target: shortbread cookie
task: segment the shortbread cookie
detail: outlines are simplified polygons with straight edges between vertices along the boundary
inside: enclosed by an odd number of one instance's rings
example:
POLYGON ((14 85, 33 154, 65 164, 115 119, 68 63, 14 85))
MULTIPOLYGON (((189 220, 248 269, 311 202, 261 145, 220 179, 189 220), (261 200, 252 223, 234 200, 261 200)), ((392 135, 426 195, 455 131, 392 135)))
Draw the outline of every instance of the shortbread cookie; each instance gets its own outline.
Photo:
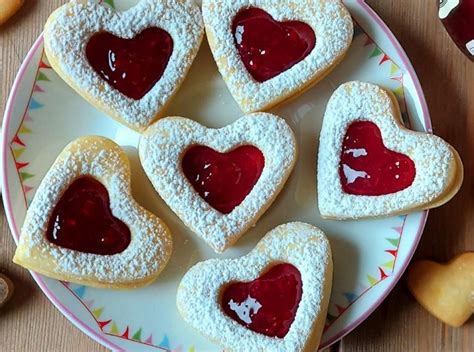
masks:
POLYGON ((454 327, 458 327, 464 324, 474 312, 474 252, 459 255, 444 265, 434 262, 426 260, 416 261, 409 267, 407 279, 408 286, 411 292, 422 306, 439 319, 445 323, 454 327))
POLYGON ((125 152, 113 142, 103 137, 87 136, 78 139, 69 144, 60 154, 42 181, 27 212, 17 249, 13 261, 26 268, 56 279, 97 287, 118 288, 132 288, 146 285, 155 280, 168 261, 172 250, 172 240, 168 229, 162 221, 143 208, 132 198, 130 184, 130 166, 125 152))
POLYGON ((209 129, 191 120, 179 117, 171 117, 160 120, 145 131, 140 141, 139 148, 140 159, 146 174, 161 197, 183 222, 217 252, 222 252, 234 243, 250 227, 255 224, 260 217, 269 207, 283 187, 293 168, 296 158, 297 150, 293 132, 283 119, 267 113, 257 113, 242 117, 237 122, 220 129, 209 129))
POLYGON ((0 26, 4 23, 11 17, 20 9, 24 2, 24 0, 0 0, 0 26))
POLYGON ((133 129, 140 131, 163 115, 164 110, 183 81, 198 51, 204 31, 200 10, 192 0, 141 0, 136 6, 124 12, 116 12, 111 8, 90 2, 73 1, 62 6, 51 15, 46 24, 44 33, 45 50, 51 65, 60 76, 74 89, 94 106, 133 129))
POLYGON ((430 134, 412 131, 403 126, 398 104, 394 95, 376 85, 359 82, 348 82, 339 87, 331 97, 327 107, 320 136, 318 164, 318 198, 320 213, 324 218, 341 219, 352 219, 388 216, 437 207, 449 201, 459 190, 463 179, 463 165, 456 150, 440 138, 430 134))
POLYGON ((227 351, 316 351, 318 346, 325 322, 332 284, 332 275, 333 269, 330 245, 323 232, 314 226, 302 223, 290 223, 277 227, 269 232, 265 236, 248 255, 235 259, 211 259, 197 264, 186 273, 179 286, 177 296, 177 307, 184 320, 212 341, 220 345, 227 351))
POLYGON ((244 112, 265 111, 291 97, 302 93, 323 78, 342 60, 350 45, 353 34, 353 24, 350 14, 340 0, 279 1, 267 0, 203 0, 203 15, 208 41, 219 69, 231 93, 244 112))

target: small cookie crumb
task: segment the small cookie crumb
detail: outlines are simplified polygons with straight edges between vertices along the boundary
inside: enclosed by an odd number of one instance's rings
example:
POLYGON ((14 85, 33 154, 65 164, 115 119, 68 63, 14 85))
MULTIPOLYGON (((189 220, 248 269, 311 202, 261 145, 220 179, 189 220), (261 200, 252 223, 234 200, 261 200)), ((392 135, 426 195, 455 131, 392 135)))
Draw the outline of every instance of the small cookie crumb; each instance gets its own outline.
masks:
POLYGON ((13 282, 6 276, 5 275, 0 273, 0 308, 4 305, 9 301, 13 294, 14 288, 13 282))

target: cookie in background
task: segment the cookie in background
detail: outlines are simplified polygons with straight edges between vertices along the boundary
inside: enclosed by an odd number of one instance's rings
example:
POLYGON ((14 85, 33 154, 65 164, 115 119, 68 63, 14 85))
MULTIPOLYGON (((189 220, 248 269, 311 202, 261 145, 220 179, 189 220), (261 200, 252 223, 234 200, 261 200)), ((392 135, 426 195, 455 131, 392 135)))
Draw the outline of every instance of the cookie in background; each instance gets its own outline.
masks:
POLYGON ((0 0, 0 26, 6 22, 9 19, 20 9, 24 2, 24 0, 0 0))
POLYGON ((440 320, 449 325, 455 327, 460 327, 469 319, 474 312, 474 252, 467 252, 457 256, 445 264, 442 264, 427 260, 421 260, 413 262, 408 269, 407 280, 408 287, 410 291, 416 299, 423 307, 440 320))

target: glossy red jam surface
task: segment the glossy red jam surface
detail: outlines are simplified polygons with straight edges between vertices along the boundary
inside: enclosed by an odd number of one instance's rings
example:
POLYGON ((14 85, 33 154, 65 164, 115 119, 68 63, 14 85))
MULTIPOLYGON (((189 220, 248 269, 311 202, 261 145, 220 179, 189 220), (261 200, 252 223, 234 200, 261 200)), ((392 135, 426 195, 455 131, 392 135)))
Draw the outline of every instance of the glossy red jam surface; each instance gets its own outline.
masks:
POLYGON ((220 153, 208 147, 197 145, 187 150, 182 160, 182 168, 185 175, 194 188, 205 201, 218 211, 224 214, 230 213, 234 208, 240 204, 251 191, 258 180, 264 167, 264 157, 262 153, 258 148, 248 145, 239 147, 227 153, 220 153))
POLYGON ((449 13, 442 21, 450 35, 458 46, 470 59, 474 61, 474 0, 442 0, 440 3, 440 7, 445 7, 444 11, 440 10, 440 14, 450 9, 449 13))
POLYGON ((101 183, 90 177, 81 177, 73 182, 61 197, 54 209, 49 222, 46 236, 49 241, 59 246, 82 252, 103 255, 112 255, 124 251, 129 245, 131 238, 130 230, 124 223, 113 216, 110 209, 109 195, 106 189, 101 183))
POLYGON ((253 331, 272 337, 283 338, 288 332, 294 320, 302 295, 302 282, 300 273, 297 268, 290 264, 279 264, 274 266, 256 280, 246 283, 240 282, 232 283, 225 287, 222 294, 221 303, 222 308, 227 315, 237 322, 253 331))
POLYGON ((234 41, 245 67, 255 80, 259 82, 263 82, 274 77, 287 70, 305 58, 314 48, 316 41, 316 37, 314 32, 310 26, 305 23, 298 21, 277 22, 268 13, 261 9, 257 8, 249 8, 239 12, 233 20, 232 32, 234 36, 234 41))
POLYGON ((173 41, 170 35, 165 31, 159 28, 153 27, 144 30, 135 37, 131 39, 122 39, 108 32, 100 32, 92 36, 86 46, 86 56, 90 64, 97 73, 112 86, 128 97, 138 100, 151 90, 161 77, 167 65, 173 50, 173 41))
POLYGON ((351 194, 360 195, 376 196, 394 193, 407 188, 413 183, 416 174, 415 163, 407 156, 390 150, 385 147, 380 130, 376 124, 366 121, 358 121, 351 124, 346 133, 343 144, 341 159, 339 170, 340 178, 344 192, 351 194))

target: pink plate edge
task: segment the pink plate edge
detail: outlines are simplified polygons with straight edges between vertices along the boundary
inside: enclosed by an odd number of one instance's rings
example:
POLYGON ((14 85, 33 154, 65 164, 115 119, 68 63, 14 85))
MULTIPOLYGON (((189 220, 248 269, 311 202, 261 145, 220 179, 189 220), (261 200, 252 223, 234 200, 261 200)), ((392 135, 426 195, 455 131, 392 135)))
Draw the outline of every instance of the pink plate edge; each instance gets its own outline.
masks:
MULTIPOLYGON (((9 128, 12 111, 18 95, 20 83, 23 79, 27 69, 38 49, 43 42, 42 33, 35 42, 25 58, 16 77, 9 97, 7 102, 3 121, 1 151, 1 182, 3 194, 3 201, 8 222, 15 241, 18 241, 19 233, 13 213, 8 185, 7 164, 7 153, 9 149, 7 132, 9 128)), ((403 48, 388 27, 376 13, 362 0, 355 1, 360 6, 385 34, 402 60, 403 65, 413 80, 417 96, 421 104, 424 122, 428 132, 433 131, 426 101, 419 81, 414 69, 403 48)), ((385 299, 403 275, 417 247, 425 226, 429 211, 424 211, 415 237, 406 260, 402 263, 401 268, 394 276, 389 286, 381 297, 360 317, 319 348, 327 348, 348 334, 364 321, 385 299)), ((118 346, 103 335, 92 329, 65 306, 49 288, 42 277, 35 273, 31 272, 34 279, 48 298, 74 325, 98 342, 115 351, 125 351, 122 347, 118 346)))
MULTIPOLYGON (((10 192, 8 185, 7 160, 7 153, 9 149, 8 142, 8 131, 13 107, 18 95, 19 90, 19 86, 24 77, 31 62, 38 49, 44 41, 42 33, 36 40, 25 58, 16 77, 7 103, 3 120, 1 152, 1 171, 2 169, 1 181, 4 205, 8 223, 14 239, 17 243, 20 234, 14 216, 11 203, 10 192)), ((47 286, 42 276, 30 271, 33 278, 50 301, 57 307, 59 311, 77 327, 82 331, 106 347, 116 351, 123 351, 123 348, 115 344, 96 331, 92 329, 65 306, 51 290, 47 286)))
MULTIPOLYGON (((356 0, 360 7, 369 15, 385 34, 393 46, 402 61, 403 65, 413 80, 414 86, 422 108, 423 117, 427 131, 432 133, 432 126, 429 111, 423 91, 417 75, 405 51, 392 32, 375 11, 363 0, 356 0)), ((351 332, 372 314, 380 305, 391 292, 403 275, 411 260, 417 248, 425 227, 429 212, 427 209, 422 215, 417 232, 405 261, 401 264, 401 268, 393 277, 389 286, 378 300, 362 315, 358 319, 334 336, 320 347, 320 349, 329 347, 344 337, 351 332)))

